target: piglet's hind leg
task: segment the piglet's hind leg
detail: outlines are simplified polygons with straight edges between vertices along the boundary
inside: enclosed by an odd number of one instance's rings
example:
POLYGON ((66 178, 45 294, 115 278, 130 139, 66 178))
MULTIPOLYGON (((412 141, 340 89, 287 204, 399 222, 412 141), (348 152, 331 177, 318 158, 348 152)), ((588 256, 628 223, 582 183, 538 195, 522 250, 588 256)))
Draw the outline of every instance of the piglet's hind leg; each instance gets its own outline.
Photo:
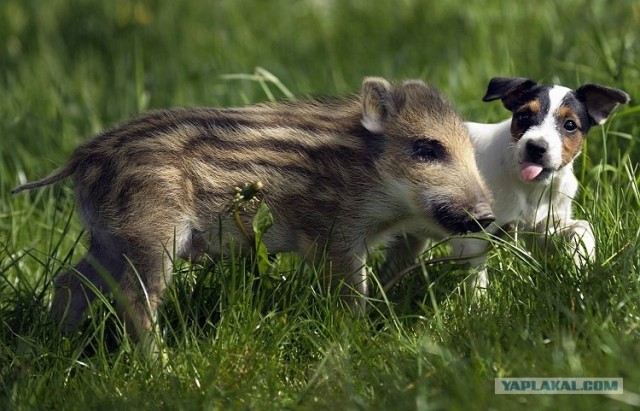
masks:
POLYGON ((96 292, 104 292, 110 289, 110 285, 116 284, 120 281, 125 269, 125 261, 117 242, 114 237, 99 233, 95 233, 92 237, 88 254, 76 265, 74 269, 60 274, 54 279, 54 294, 51 307, 51 317, 57 323, 64 334, 69 334, 76 330, 88 307, 96 298, 96 292))

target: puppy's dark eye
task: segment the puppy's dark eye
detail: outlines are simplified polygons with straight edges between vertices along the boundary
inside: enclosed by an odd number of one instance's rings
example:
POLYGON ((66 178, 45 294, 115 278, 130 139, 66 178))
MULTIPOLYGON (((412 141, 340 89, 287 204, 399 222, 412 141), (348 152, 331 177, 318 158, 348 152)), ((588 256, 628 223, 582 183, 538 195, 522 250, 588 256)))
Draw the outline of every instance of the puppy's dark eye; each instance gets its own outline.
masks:
POLYGON ((437 141, 429 139, 419 139, 414 141, 412 149, 412 157, 417 160, 425 162, 432 161, 443 160, 446 154, 443 146, 437 141))
POLYGON ((566 120, 563 125, 563 128, 568 132, 572 132, 576 131, 578 127, 577 127, 576 123, 572 120, 566 120))
POLYGON ((531 121, 531 113, 527 111, 524 111, 516 113, 515 118, 518 125, 518 126, 522 127, 528 125, 531 121))

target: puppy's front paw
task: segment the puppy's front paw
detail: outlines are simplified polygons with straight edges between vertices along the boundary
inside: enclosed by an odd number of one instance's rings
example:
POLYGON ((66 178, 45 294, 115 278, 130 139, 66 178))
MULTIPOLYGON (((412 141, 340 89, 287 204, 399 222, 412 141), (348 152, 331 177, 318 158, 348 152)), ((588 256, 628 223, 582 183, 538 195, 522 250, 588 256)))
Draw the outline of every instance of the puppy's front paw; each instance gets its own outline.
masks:
POLYGON ((596 251, 596 246, 595 237, 591 225, 586 220, 574 220, 563 229, 566 238, 567 238, 574 249, 574 261, 578 267, 582 267, 588 262, 592 263, 595 261, 596 251))

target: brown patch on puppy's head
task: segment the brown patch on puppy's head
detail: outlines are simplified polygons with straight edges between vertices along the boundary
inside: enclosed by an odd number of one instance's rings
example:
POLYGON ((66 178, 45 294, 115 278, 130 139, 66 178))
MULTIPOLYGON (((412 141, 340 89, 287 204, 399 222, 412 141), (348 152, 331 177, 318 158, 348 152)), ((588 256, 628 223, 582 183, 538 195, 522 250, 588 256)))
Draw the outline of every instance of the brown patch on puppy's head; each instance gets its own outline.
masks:
POLYGON ((540 101, 536 99, 531 101, 524 105, 521 109, 523 108, 527 109, 533 114, 537 114, 540 112, 542 107, 540 101))
POLYGON ((526 102, 515 109, 511 125, 511 133, 513 140, 517 142, 532 125, 539 123, 544 116, 543 109, 543 102, 537 97, 526 102))
POLYGON ((555 113, 557 127, 561 136, 562 148, 561 159, 562 157, 562 163, 560 167, 563 167, 574 160, 578 156, 581 151, 588 127, 583 126, 584 122, 589 123, 588 119, 580 113, 580 107, 572 104, 571 92, 565 99, 562 104, 555 113))

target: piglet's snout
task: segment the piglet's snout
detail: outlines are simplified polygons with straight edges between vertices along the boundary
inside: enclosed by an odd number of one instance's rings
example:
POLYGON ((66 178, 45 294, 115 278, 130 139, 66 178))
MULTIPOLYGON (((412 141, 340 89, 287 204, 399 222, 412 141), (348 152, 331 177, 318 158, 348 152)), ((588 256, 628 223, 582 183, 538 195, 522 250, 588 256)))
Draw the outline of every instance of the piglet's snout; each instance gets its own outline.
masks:
POLYGON ((465 224, 467 232, 479 232, 486 228, 495 221, 495 216, 489 204, 485 202, 480 202, 473 207, 469 212, 469 216, 468 220, 465 224))

